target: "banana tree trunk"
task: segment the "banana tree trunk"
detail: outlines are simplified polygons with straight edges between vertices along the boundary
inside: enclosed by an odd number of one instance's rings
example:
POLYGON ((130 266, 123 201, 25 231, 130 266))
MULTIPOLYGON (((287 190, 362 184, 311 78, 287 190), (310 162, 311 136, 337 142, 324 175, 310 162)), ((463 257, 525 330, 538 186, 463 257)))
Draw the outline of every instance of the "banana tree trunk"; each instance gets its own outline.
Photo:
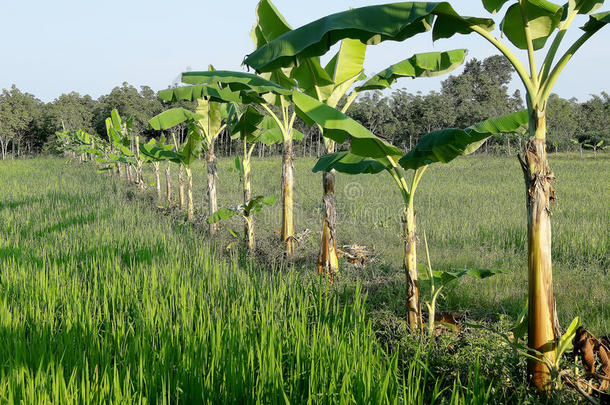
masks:
POLYGON ((165 171, 166 187, 166 201, 168 205, 168 208, 171 204, 172 200, 172 193, 171 172, 171 162, 168 161, 165 171))
POLYGON ((139 144, 140 146, 139 136, 135 136, 135 146, 136 166, 135 170, 136 174, 136 183, 139 189, 144 189, 144 185, 142 169, 143 162, 140 159, 140 155, 139 144))
POLYGON ((193 189, 193 185, 192 172, 190 167, 185 167, 186 176, 187 184, 187 218, 190 222, 194 219, 194 212, 193 189))
POLYGON ((185 200, 184 181, 185 183, 184 174, 184 165, 180 163, 179 170, 178 178, 179 184, 179 208, 182 212, 184 209, 185 204, 185 200))
MULTIPOLYGON (((545 110, 535 110, 530 118, 530 133, 531 137, 525 145, 525 157, 520 159, 524 175, 526 188, 526 198, 528 217, 528 279, 529 315, 528 346, 542 354, 551 363, 556 359, 556 345, 555 340, 558 336, 558 323, 556 314, 552 280, 550 204, 555 200, 554 188, 551 184, 555 177, 548 164, 545 145, 546 122, 545 110)), ((532 383, 541 390, 549 390, 551 378, 550 371, 546 363, 528 358, 528 375, 532 383)))
MULTIPOLYGON (((244 233, 246 240, 246 246, 249 252, 254 252, 256 247, 255 235, 254 230, 254 218, 251 212, 244 216, 244 233)), ((251 196, 251 170, 249 158, 244 160, 243 164, 244 176, 243 191, 243 195, 244 207, 250 202, 251 196)))
POLYGON ((294 232, 295 226, 294 222, 293 201, 294 178, 293 155, 293 148, 292 137, 284 141, 283 149, 282 170, 282 218, 281 239, 285 245, 285 255, 293 255, 295 251, 295 243, 294 232))
POLYGON ((2 160, 6 160, 6 151, 5 142, 0 137, 0 150, 2 153, 2 160))
POLYGON ((412 206, 404 209, 403 225, 404 229, 404 255, 403 266, 406 278, 406 307, 408 324, 411 330, 422 330, 423 325, 419 295, 419 285, 417 263, 417 253, 416 246, 417 242, 416 227, 416 216, 412 206))
POLYGON ((335 169, 330 172, 324 172, 322 176, 323 178, 323 188, 324 218, 322 234, 321 249, 318 259, 318 274, 324 274, 334 281, 338 273, 338 261, 336 235, 337 218, 335 192, 335 169))
POLYGON ((162 198, 161 188, 160 175, 160 163, 158 162, 153 162, 154 173, 155 181, 155 189, 156 187, 157 198, 158 202, 160 202, 162 198))
POLYGON ((132 183, 132 178, 131 174, 130 165, 127 163, 125 163, 125 167, 126 179, 128 183, 132 183))
MULTIPOLYGON (((217 187, 216 183, 217 175, 217 160, 214 151, 214 144, 212 141, 208 147, 208 151, 206 155, 207 172, 208 208, 210 218, 218 209, 217 198, 217 187)), ((209 231, 212 236, 219 228, 218 223, 209 224, 209 231)))
POLYGON ((123 177, 122 168, 122 167, 121 163, 117 163, 116 167, 118 172, 118 177, 121 178, 123 177))

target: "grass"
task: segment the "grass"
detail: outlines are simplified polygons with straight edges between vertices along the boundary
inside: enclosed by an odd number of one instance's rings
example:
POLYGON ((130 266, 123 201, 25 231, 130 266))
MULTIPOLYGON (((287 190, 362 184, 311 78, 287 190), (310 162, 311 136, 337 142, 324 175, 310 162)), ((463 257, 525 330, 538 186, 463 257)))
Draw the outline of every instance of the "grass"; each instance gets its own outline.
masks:
MULTIPOLYGON (((449 165, 433 165, 425 174, 415 199, 419 234, 427 233, 433 264, 437 269, 476 268, 502 268, 509 273, 481 281, 466 278, 450 288, 443 302, 444 309, 467 311, 480 318, 505 314, 517 317, 527 296, 526 230, 525 189, 517 157, 497 157, 475 156, 456 160, 449 165)), ((564 155, 550 155, 550 163, 557 177, 556 187, 558 200, 553 209, 553 252, 556 300, 561 324, 566 326, 576 316, 580 316, 591 331, 603 335, 610 331, 610 307, 604 304, 610 300, 610 190, 610 155, 582 159, 564 155)), ((381 262, 355 274, 347 270, 351 282, 357 279, 376 290, 367 289, 376 307, 383 307, 398 316, 403 316, 404 276, 401 267, 403 251, 400 222, 402 203, 390 176, 382 174, 376 176, 366 175, 356 176, 338 175, 336 189, 339 219, 339 244, 355 243, 376 249, 381 262)), ((297 233, 307 229, 311 231, 300 247, 301 257, 308 268, 314 268, 322 216, 321 192, 321 176, 310 173, 314 159, 297 159, 296 166, 297 233)), ((264 160, 253 163, 253 194, 280 194, 280 161, 264 160)), ((236 174, 227 173, 232 161, 222 160, 220 166, 219 206, 235 204, 241 197, 236 174)), ((280 209, 260 213, 257 222, 260 237, 267 237, 280 227, 280 209)), ((196 195, 205 196, 202 167, 195 171, 196 195)), ((232 222, 233 229, 241 230, 239 220, 232 222)))
MULTIPOLYGON (((338 177, 337 194, 340 213, 340 242, 373 246, 381 259, 362 270, 343 265, 341 281, 332 287, 313 274, 321 211, 321 177, 309 172, 313 159, 298 159, 296 167, 297 230, 311 230, 302 240, 294 267, 275 260, 279 207, 263 210, 257 218, 260 255, 254 260, 219 251, 233 239, 227 228, 242 229, 239 220, 226 223, 217 243, 211 244, 200 223, 190 224, 154 208, 152 189, 141 195, 118 180, 96 173, 92 168, 69 164, 57 159, 0 162, 0 214, 0 403, 346 403, 573 403, 574 395, 561 391, 549 399, 538 397, 525 387, 524 361, 493 334, 477 330, 440 336, 433 345, 407 333, 402 322, 404 283, 401 269, 400 200, 388 177, 338 177)), ((509 273, 482 281, 464 280, 449 289, 442 302, 443 310, 468 311, 469 317, 505 331, 521 308, 526 292, 524 253, 525 229, 523 187, 516 159, 477 157, 430 169, 417 195, 419 230, 427 233, 433 263, 437 268, 501 267, 509 273)), ((550 161, 557 174, 559 202, 554 213, 555 288, 562 325, 578 314, 592 331, 602 334, 609 330, 608 277, 610 235, 608 201, 610 178, 607 158, 586 160, 554 155, 550 161)), ((278 194, 280 160, 254 161, 253 194, 278 194)), ((238 205, 241 195, 236 173, 229 173, 230 159, 220 161, 219 206, 238 205)), ((203 221, 205 168, 199 163, 194 171, 199 222, 203 221)))

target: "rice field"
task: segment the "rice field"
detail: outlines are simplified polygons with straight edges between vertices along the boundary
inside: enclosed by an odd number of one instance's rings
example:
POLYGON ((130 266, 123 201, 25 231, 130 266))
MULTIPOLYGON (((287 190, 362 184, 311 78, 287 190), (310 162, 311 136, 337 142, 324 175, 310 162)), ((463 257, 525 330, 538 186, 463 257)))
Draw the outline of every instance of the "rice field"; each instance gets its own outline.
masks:
MULTIPOLYGON (((314 273, 321 216, 321 177, 310 172, 314 159, 296 159, 297 232, 302 233, 296 260, 288 264, 276 256, 280 212, 278 205, 257 215, 258 254, 251 259, 225 247, 236 239, 228 230, 242 230, 238 219, 225 222, 221 234, 212 242, 202 225, 207 207, 204 198, 205 170, 202 163, 194 167, 197 221, 187 224, 179 213, 157 208, 153 189, 141 193, 118 179, 96 172, 94 167, 48 158, 0 163, 0 403, 409 403, 534 403, 550 401, 535 395, 525 386, 524 361, 493 334, 483 331, 442 335, 432 344, 407 333, 401 319, 404 309, 404 276, 401 269, 400 200, 389 178, 337 176, 340 244, 356 243, 376 251, 377 259, 361 270, 342 262, 342 278, 332 286, 314 273)), ((453 165, 429 169, 416 196, 419 232, 426 232, 433 266, 439 269, 462 268, 502 268, 508 273, 481 281, 465 279, 448 289, 440 303, 441 310, 460 311, 472 320, 505 330, 522 308, 526 293, 524 186, 516 158, 476 157, 457 160, 453 165)), ((609 332, 610 165, 608 157, 582 159, 560 155, 550 157, 557 179, 559 201, 554 210, 555 292, 562 326, 578 315, 595 334, 609 332)), ((280 195, 279 159, 255 160, 253 175, 253 195, 280 195)), ((236 206, 242 198, 237 173, 230 173, 231 159, 220 161, 219 206, 236 206)), ((562 404, 575 401, 571 393, 558 393, 549 400, 562 404)))

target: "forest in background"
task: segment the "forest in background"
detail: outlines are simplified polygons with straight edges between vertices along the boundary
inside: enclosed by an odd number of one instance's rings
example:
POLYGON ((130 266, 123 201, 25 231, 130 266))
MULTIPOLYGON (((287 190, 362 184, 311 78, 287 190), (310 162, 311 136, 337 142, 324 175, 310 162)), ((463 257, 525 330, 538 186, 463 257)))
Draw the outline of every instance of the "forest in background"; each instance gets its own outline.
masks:
MULTIPOLYGON (((354 103, 348 114, 377 135, 407 151, 426 133, 439 129, 453 127, 464 128, 489 117, 510 113, 524 108, 522 96, 518 90, 511 94, 507 88, 515 71, 504 57, 497 55, 481 60, 471 59, 459 75, 453 75, 442 81, 440 91, 412 94, 405 88, 388 93, 368 92, 354 103)), ((44 103, 31 94, 23 92, 13 85, 10 89, 3 89, 0 98, 0 159, 37 153, 56 153, 56 132, 62 130, 82 130, 105 137, 105 120, 116 107, 121 115, 134 117, 134 131, 147 139, 159 135, 148 127, 148 119, 171 107, 158 98, 156 92, 147 86, 137 88, 125 82, 119 87, 115 87, 111 92, 96 99, 74 92, 63 94, 52 102, 44 103)), ((602 149, 610 143, 610 95, 602 90, 599 95, 592 95, 588 100, 580 102, 576 98, 565 99, 555 94, 551 95, 547 109, 549 132, 547 143, 551 152, 576 151, 586 149, 602 149)), ((296 126, 306 137, 295 145, 295 154, 299 156, 320 156, 323 152, 323 141, 316 127, 311 128, 299 121, 296 126)), ((479 153, 511 154, 519 150, 527 135, 515 134, 492 136, 479 153)), ((226 132, 220 136, 215 149, 219 155, 231 155, 238 146, 239 141, 232 141, 226 132)), ((281 145, 266 146, 259 144, 256 153, 259 157, 281 153, 281 145)), ((181 102, 186 107, 192 107, 186 102, 181 102)))

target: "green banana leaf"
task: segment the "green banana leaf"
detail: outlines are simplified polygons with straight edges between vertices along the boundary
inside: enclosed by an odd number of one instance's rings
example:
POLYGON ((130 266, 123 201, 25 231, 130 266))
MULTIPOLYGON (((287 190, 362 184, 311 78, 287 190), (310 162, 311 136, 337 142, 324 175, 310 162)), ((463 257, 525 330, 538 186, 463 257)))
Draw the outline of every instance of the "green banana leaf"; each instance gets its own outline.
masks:
POLYGON ((334 84, 333 80, 327 72, 321 65, 319 56, 305 59, 299 66, 294 67, 291 71, 291 77, 297 81, 298 87, 305 92, 305 93, 317 98, 322 97, 321 94, 326 94, 327 96, 330 94, 328 90, 323 90, 324 88, 334 84))
MULTIPOLYGON (((524 29, 523 14, 526 18, 533 46, 535 50, 543 49, 548 39, 557 28, 561 28, 562 24, 574 10, 579 14, 591 14, 602 6, 604 0, 587 0, 583 1, 569 0, 563 7, 546 0, 523 0, 520 4, 515 2, 508 8, 500 26, 501 30, 512 43, 520 49, 527 49, 527 42, 524 29)), ((489 11, 496 14, 508 0, 483 0, 483 5, 489 11)), ((591 16, 588 25, 585 25, 585 31, 604 24, 602 12, 591 16)))
POLYGON ((527 49, 527 42, 525 34, 522 12, 522 6, 526 17, 533 45, 535 50, 540 49, 544 47, 548 38, 559 25, 561 21, 564 11, 562 7, 545 0, 522 0, 522 5, 515 3, 509 7, 500 26, 501 30, 512 43, 520 49, 527 49))
POLYGON ((328 172, 334 169, 340 173, 356 175, 354 174, 376 174, 384 170, 391 169, 380 161, 375 159, 360 156, 344 151, 322 156, 316 163, 316 164, 312 170, 314 173, 321 172, 328 172))
POLYGON ((610 22, 610 11, 605 11, 607 12, 603 12, 591 15, 588 21, 581 29, 587 32, 598 30, 610 22))
POLYGON ((378 89, 390 88, 393 83, 400 78, 405 77, 432 77, 442 75, 455 69, 463 63, 467 54, 467 49, 457 49, 444 52, 435 52, 416 54, 411 57, 389 67, 383 71, 372 77, 362 85, 356 88, 357 91, 373 90, 378 89))
POLYGON ((221 126, 222 128, 223 115, 226 116, 226 109, 224 114, 222 110, 226 105, 211 101, 202 98, 197 100, 196 113, 203 118, 198 119, 199 128, 203 130, 205 136, 208 144, 214 141, 219 135, 221 126))
POLYGON ((252 30, 251 37, 254 43, 256 49, 268 43, 283 34, 291 30, 292 28, 270 0, 260 0, 255 11, 257 21, 252 30))
MULTIPOLYGON (((256 50, 269 42, 292 29, 285 19, 270 0, 260 0, 255 11, 257 20, 251 32, 251 37, 256 50)), ((295 87, 295 82, 290 76, 292 71, 278 69, 270 73, 262 76, 264 79, 269 80, 285 88, 291 88, 295 87)), ((276 105, 282 104, 279 96, 274 94, 266 94, 265 97, 268 103, 276 105)))
POLYGON ((247 106, 242 113, 238 115, 236 113, 229 122, 228 126, 229 128, 229 132, 234 136, 238 136, 242 138, 247 138, 247 142, 253 142, 257 137, 254 135, 266 115, 262 114, 252 106, 247 106))
POLYGON ((180 162, 188 166, 189 166, 201 155, 203 147, 203 139, 200 133, 199 128, 195 120, 190 119, 187 121, 188 131, 188 135, 186 141, 182 146, 178 154, 180 162))
POLYGON ((123 126, 122 121, 117 109, 113 109, 111 112, 111 117, 110 117, 112 125, 117 131, 121 131, 123 126))
POLYGON ((453 128, 434 131, 423 136, 412 150, 400 159, 399 163, 403 168, 416 170, 421 167, 437 162, 448 163, 457 157, 473 153, 482 145, 487 138, 495 134, 515 132, 528 124, 529 118, 527 110, 523 110, 518 112, 486 120, 462 130, 453 128))
MULTIPOLYGON (((242 92, 235 92, 227 87, 223 88, 210 84, 199 84, 201 85, 183 86, 159 91, 158 95, 163 101, 172 102, 183 100, 188 101, 194 101, 201 98, 207 98, 214 102, 225 103, 233 102, 246 104, 252 102, 250 95, 242 92)), ((261 100, 257 96, 256 101, 261 100)))
POLYGON ((285 88, 275 83, 260 76, 248 73, 231 71, 203 71, 201 72, 186 72, 182 74, 182 82, 189 84, 204 84, 217 83, 222 87, 228 87, 232 91, 237 92, 241 91, 252 92, 260 95, 269 93, 287 96, 291 95, 291 90, 285 88))
POLYGON ((240 214, 239 212, 231 209, 226 208, 222 208, 214 212, 209 218, 208 216, 207 221, 209 224, 213 224, 233 217, 240 214))
POLYGON ((192 120, 197 121, 205 118, 205 116, 193 112, 187 109, 181 107, 177 107, 165 111, 161 113, 149 120, 149 125, 156 130, 163 130, 171 128, 179 124, 192 120))
MULTIPOLYGON (((507 270, 497 269, 462 269, 464 270, 444 271, 432 271, 435 282, 445 285, 464 276, 469 275, 479 279, 484 279, 495 275, 507 273, 507 270)), ((429 280, 430 277, 427 271, 420 270, 420 280, 429 280)), ((422 265, 421 267, 425 269, 422 265)))
POLYGON ((482 2, 484 6, 487 11, 494 14, 497 13, 508 0, 482 0, 482 2))
POLYGON ((242 207, 245 215, 255 214, 259 212, 265 206, 273 206, 277 201, 277 197, 274 195, 266 197, 262 196, 257 196, 251 199, 248 204, 242 207))
POLYGON ((366 44, 365 44, 358 40, 347 38, 341 41, 340 48, 336 55, 326 67, 327 71, 332 69, 332 80, 335 85, 338 85, 346 81, 359 74, 363 71, 364 67, 363 67, 366 54, 366 44))
POLYGON ((324 136, 329 138, 340 144, 350 140, 350 152, 359 156, 377 158, 385 158, 389 156, 398 159, 402 154, 400 150, 389 143, 383 140, 375 135, 356 121, 337 110, 305 94, 298 92, 294 92, 293 99, 298 115, 308 122, 312 122, 317 124, 324 128, 324 136))
POLYGON ((149 158, 150 161, 156 162, 169 160, 177 163, 178 158, 177 154, 173 150, 173 146, 164 144, 164 142, 158 142, 154 139, 152 139, 148 142, 140 145, 140 150, 141 154, 149 158))
POLYGON ((569 7, 563 7, 569 10, 570 9, 577 9, 578 14, 590 14, 594 12, 600 8, 603 4, 605 0, 586 0, 582 1, 574 0, 569 0, 567 6, 569 7))
POLYGON ((359 40, 364 44, 373 45, 387 40, 402 41, 433 28, 433 39, 448 38, 458 33, 470 33, 473 24, 491 32, 495 24, 492 19, 462 17, 446 2, 403 2, 357 8, 327 16, 284 34, 245 57, 244 63, 259 72, 268 72, 283 67, 296 66, 302 59, 324 55, 336 43, 347 38, 359 40))
POLYGON ((340 49, 324 69, 332 74, 333 85, 322 87, 316 95, 319 101, 323 101, 330 106, 335 108, 356 81, 366 79, 363 66, 366 53, 366 45, 357 40, 349 39, 344 39, 341 43, 340 49))

